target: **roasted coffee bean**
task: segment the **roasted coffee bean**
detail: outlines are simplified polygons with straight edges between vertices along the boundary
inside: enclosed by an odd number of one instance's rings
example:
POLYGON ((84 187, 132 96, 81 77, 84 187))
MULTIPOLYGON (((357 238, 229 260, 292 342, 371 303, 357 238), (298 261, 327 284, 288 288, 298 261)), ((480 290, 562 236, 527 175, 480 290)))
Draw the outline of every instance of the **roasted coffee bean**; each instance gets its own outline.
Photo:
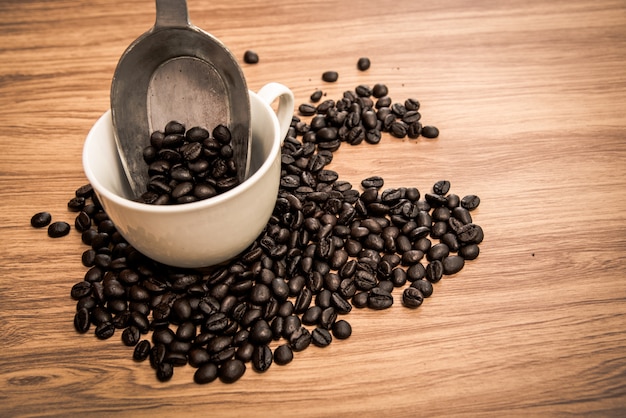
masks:
POLYGON ((123 331, 122 336, 122 342, 127 346, 135 346, 139 342, 141 335, 139 329, 135 326, 131 325, 123 331))
POLYGON ((162 382, 164 382, 168 381, 172 378, 173 374, 173 365, 170 363, 164 361, 160 363, 159 363, 156 368, 156 375, 158 380, 162 382))
POLYGON ((76 330, 80 333, 85 333, 89 330, 90 324, 90 314, 88 308, 82 308, 78 309, 74 317, 74 326, 76 330))
POLYGON ((289 363, 293 360, 293 352, 289 344, 282 344, 277 347, 274 351, 273 357, 276 364, 281 365, 285 365, 289 363))
POLYGON ((151 343, 147 340, 141 340, 135 347, 133 354, 133 359, 136 361, 143 361, 147 359, 150 355, 151 349, 151 343))
POLYGON ((463 257, 456 255, 451 255, 442 259, 443 274, 451 275, 459 272, 464 266, 465 260, 463 257))
POLYGON ((357 68, 361 71, 365 71, 369 69, 370 68, 371 62, 369 58, 365 57, 362 57, 358 59, 357 64, 357 68))
POLYGON ((259 61, 259 57, 257 53, 255 51, 251 50, 246 50, 244 53, 243 59, 245 63, 250 64, 257 64, 259 61))
POLYGON ((434 193, 439 195, 443 195, 447 194, 450 188, 450 182, 446 180, 440 180, 433 185, 433 191, 434 193))
POLYGON ((462 226, 457 233, 459 241, 464 244, 473 244, 471 243, 477 244, 481 242, 483 237, 483 233, 481 227, 475 224, 470 223, 462 226))
POLYGON ((67 205, 69 210, 73 212, 77 212, 81 211, 84 207, 85 203, 85 198, 81 196, 77 196, 69 200, 67 205))
POLYGON ((429 261, 434 260, 441 260, 443 259, 449 255, 449 248, 446 244, 442 243, 438 243, 438 244, 433 245, 428 252, 427 256, 429 261))
POLYGON ((388 94, 388 90, 387 86, 383 84, 378 83, 373 86, 372 91, 372 95, 376 98, 380 98, 385 96, 388 94))
POLYGON ((479 206, 480 202, 480 198, 478 196, 474 195, 467 195, 462 198, 460 203, 462 207, 470 211, 471 211, 475 209, 479 206))
POLYGON ((73 299, 77 300, 82 298, 90 294, 91 294, 92 286, 90 282, 86 281, 82 281, 75 284, 72 288, 70 294, 73 299))
POLYGON ((378 287, 374 287, 376 288, 371 289, 368 296, 368 308, 378 310, 386 309, 392 306, 393 302, 393 296, 389 292, 382 289, 378 287))
POLYGON ((48 226, 51 222, 51 218, 52 220, 51 214, 48 212, 40 212, 32 216, 31 221, 31 225, 35 228, 42 228, 48 226))
POLYGON ((461 246, 458 252, 458 254, 466 260, 473 260, 478 257, 479 253, 479 246, 475 244, 468 244, 470 245, 465 245, 461 246))
POLYGON ((317 327, 312 331, 311 336, 311 342, 315 345, 319 347, 325 347, 329 345, 332 341, 332 336, 330 332, 324 328, 317 327))
POLYGON ((92 225, 92 223, 91 219, 87 213, 88 212, 82 211, 76 216, 74 224, 76 230, 81 233, 90 229, 92 225))
POLYGON ((210 383, 216 380, 218 376, 219 372, 217 365, 211 362, 206 362, 199 366, 195 372, 193 378, 195 383, 201 384, 205 384, 210 383))
POLYGON ((107 339, 113 336, 114 332, 115 332, 115 328, 112 322, 102 322, 96 326, 95 333, 96 336, 100 339, 107 339))
POLYGON ((425 271, 425 275, 426 279, 432 283, 435 283, 441 280, 443 273, 443 263, 439 260, 434 260, 427 264, 425 271))
POLYGON ((419 263, 416 263, 408 268, 406 272, 407 280, 411 282, 424 278, 426 275, 426 269, 423 264, 419 263))
POLYGON ((468 224, 472 223, 472 217, 468 209, 467 209, 463 207, 457 207, 452 210, 451 215, 455 218, 459 220, 463 224, 468 224))
POLYGON ((68 235, 70 231, 70 226, 67 222, 61 221, 51 223, 48 227, 48 236, 52 238, 59 238, 68 235))
POLYGON ((424 297, 419 289, 412 287, 407 287, 403 292, 402 299, 403 305, 412 308, 416 308, 420 306, 423 302, 424 297))
POLYGON ((326 82, 336 82, 338 79, 338 73, 335 71, 327 71, 322 74, 322 80, 326 82))
POLYGON ((263 319, 258 319, 252 326, 250 330, 249 339, 253 344, 258 345, 262 345, 267 344, 271 341, 273 337, 273 333, 271 328, 267 321, 263 319))
POLYGON ((191 322, 184 322, 178 326, 176 333, 176 338, 181 341, 193 341, 196 335, 196 325, 191 322))
POLYGON ((260 345, 255 347, 252 355, 251 362, 253 369, 258 372, 264 372, 268 370, 271 365, 273 361, 273 355, 272 351, 268 345, 260 345))
POLYGON ((323 91, 321 90, 316 90, 315 92, 311 94, 310 99, 311 101, 315 103, 316 103, 320 101, 323 95, 323 91))
POLYGON ((332 329, 332 333, 334 337, 341 340, 349 338, 352 334, 352 330, 351 326, 347 321, 343 320, 339 320, 333 325, 332 329))
POLYGON ((428 125, 422 127, 421 133, 424 137, 432 139, 433 138, 437 138, 439 135, 439 131, 436 127, 428 125))
POLYGON ((290 334, 288 338, 290 346, 293 351, 301 351, 305 349, 310 345, 311 341, 311 335, 307 328, 303 327, 300 327, 290 334))

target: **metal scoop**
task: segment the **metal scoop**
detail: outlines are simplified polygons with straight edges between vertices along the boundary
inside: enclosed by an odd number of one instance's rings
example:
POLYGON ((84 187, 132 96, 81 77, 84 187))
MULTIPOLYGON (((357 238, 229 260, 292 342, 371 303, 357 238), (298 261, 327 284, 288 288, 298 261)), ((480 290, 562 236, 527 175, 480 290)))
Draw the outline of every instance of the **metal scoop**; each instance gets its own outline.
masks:
POLYGON ((156 21, 154 26, 131 44, 121 57, 112 79, 111 94, 112 119, 118 151, 133 193, 136 198, 145 192, 148 179, 146 164, 143 160, 143 149, 150 144, 150 134, 157 130, 162 130, 169 121, 175 120, 184 124, 188 129, 198 125, 210 130, 222 123, 229 127, 232 137, 232 145, 240 183, 246 178, 249 168, 250 138, 250 108, 247 86, 241 69, 228 49, 217 38, 189 23, 186 0, 156 0, 156 21))

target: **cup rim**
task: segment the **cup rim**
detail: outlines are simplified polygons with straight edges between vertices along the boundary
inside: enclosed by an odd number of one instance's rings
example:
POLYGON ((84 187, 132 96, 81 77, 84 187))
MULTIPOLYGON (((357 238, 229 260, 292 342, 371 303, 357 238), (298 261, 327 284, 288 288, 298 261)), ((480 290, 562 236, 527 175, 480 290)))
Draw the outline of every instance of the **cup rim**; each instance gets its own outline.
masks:
MULTIPOLYGON (((83 169, 88 180, 96 192, 116 204, 132 210, 158 214, 182 213, 195 211, 219 205, 247 191, 257 183, 266 175, 275 161, 276 154, 280 154, 282 138, 273 141, 269 154, 261 166, 249 177, 243 182, 229 190, 207 199, 189 203, 170 205, 152 205, 131 200, 115 193, 101 183, 93 171, 89 163, 88 144, 96 140, 95 133, 101 126, 110 120, 111 108, 102 114, 91 128, 85 140, 82 157, 83 169)), ((269 116, 275 131, 280 137, 280 128, 278 120, 271 107, 254 92, 249 91, 250 100, 256 100, 269 116)))

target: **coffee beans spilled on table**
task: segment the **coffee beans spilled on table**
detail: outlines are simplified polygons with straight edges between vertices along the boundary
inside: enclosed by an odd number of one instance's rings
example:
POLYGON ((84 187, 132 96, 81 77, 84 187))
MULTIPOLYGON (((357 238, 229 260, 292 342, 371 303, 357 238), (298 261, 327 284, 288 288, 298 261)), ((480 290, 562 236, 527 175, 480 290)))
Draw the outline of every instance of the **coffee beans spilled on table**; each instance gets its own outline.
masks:
POLYGON ((154 131, 150 137, 150 145, 144 148, 143 155, 149 179, 146 185, 147 191, 141 195, 140 201, 149 204, 161 205, 189 203, 210 198, 233 188, 239 184, 237 173, 238 168, 234 158, 234 151, 231 144, 232 137, 229 128, 222 124, 216 126, 211 133, 203 127, 194 127, 188 130, 181 122, 169 121, 163 131, 154 131))
MULTIPOLYGON (((383 84, 370 89, 363 85, 345 93, 340 100, 300 106, 300 116, 295 114, 282 148, 282 174, 275 209, 265 229, 250 247, 230 262, 202 271, 168 267, 145 257, 126 242, 102 208, 89 183, 79 188, 67 207, 77 213, 74 225, 87 248, 80 259, 87 269, 83 279, 73 286, 69 295, 77 302, 73 325, 79 333, 93 332, 98 339, 108 339, 118 334, 123 344, 133 348, 132 359, 149 363, 159 381, 169 381, 179 366, 195 367, 194 381, 202 385, 219 379, 226 384, 238 381, 249 368, 261 374, 276 365, 286 365, 311 345, 322 348, 351 336, 353 330, 347 319, 353 308, 388 309, 394 304, 393 292, 400 292, 403 306, 416 310, 433 294, 435 284, 446 276, 458 273, 468 261, 477 258, 484 235, 481 227, 473 221, 472 213, 481 203, 476 194, 462 197, 450 192, 451 183, 440 179, 423 195, 417 187, 386 188, 383 177, 372 175, 360 181, 360 191, 328 167, 341 144, 379 143, 382 131, 395 136, 401 131, 412 138, 424 130, 414 112, 407 122, 407 113, 417 111, 420 103, 411 98, 402 103, 392 103, 383 84), (392 129, 393 123, 402 123, 403 129, 392 129), (311 118, 308 122, 301 118, 305 113, 311 118)), ((51 221, 47 214, 34 215, 33 226, 43 226, 51 221)))

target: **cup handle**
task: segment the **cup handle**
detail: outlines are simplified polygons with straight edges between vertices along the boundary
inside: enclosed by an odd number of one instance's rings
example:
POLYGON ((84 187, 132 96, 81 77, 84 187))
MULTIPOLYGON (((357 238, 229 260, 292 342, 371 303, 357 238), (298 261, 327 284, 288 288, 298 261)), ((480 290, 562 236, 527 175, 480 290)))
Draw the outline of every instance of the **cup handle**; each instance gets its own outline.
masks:
POLYGON ((277 99, 279 99, 278 107, 276 111, 277 117, 279 122, 281 138, 281 142, 284 140, 291 125, 294 109, 294 96, 291 90, 287 87, 279 83, 272 82, 263 86, 257 93, 259 97, 269 105, 270 105, 277 99))

